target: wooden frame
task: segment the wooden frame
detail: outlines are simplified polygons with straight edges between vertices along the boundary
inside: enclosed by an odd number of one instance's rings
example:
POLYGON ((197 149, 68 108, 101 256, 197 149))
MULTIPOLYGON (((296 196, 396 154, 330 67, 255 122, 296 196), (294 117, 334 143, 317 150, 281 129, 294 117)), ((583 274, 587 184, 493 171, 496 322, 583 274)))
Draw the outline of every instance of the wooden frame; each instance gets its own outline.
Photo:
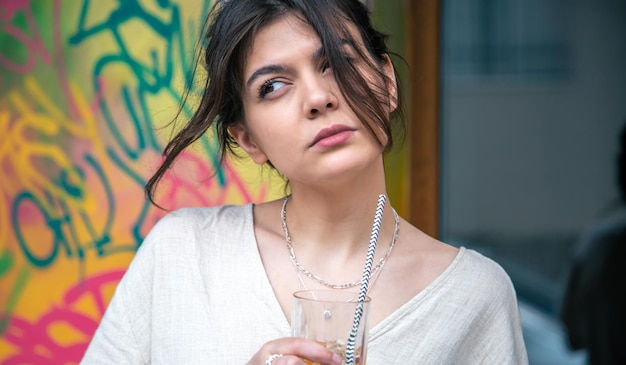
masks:
POLYGON ((439 134, 440 98, 440 0, 412 0, 404 2, 406 9, 405 17, 406 31, 406 57, 410 68, 408 84, 410 94, 407 99, 409 156, 408 178, 409 182, 408 191, 409 202, 407 220, 434 238, 439 236, 439 183, 439 134))

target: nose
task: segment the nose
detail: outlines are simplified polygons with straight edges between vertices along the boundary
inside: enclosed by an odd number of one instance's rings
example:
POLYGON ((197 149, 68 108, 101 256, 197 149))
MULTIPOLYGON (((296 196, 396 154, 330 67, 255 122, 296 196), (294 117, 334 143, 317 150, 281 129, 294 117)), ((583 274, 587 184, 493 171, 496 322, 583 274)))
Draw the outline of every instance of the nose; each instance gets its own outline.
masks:
POLYGON ((312 119, 330 110, 337 108, 338 102, 337 93, 339 92, 338 88, 335 84, 332 76, 324 75, 316 75, 309 78, 306 82, 306 86, 304 92, 304 111, 307 118, 312 119))

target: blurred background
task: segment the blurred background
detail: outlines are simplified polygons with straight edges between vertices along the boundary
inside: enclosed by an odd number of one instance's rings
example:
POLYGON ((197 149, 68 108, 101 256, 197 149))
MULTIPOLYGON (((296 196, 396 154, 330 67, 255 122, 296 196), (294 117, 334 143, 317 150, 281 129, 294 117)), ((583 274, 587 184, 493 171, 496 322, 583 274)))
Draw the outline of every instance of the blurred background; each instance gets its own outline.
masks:
POLYGON ((569 351, 558 315, 573 256, 584 229, 619 203, 617 159, 620 145, 619 135, 626 117, 626 1, 616 0, 443 0, 442 45, 443 81, 441 131, 441 233, 444 240, 473 247, 500 262, 511 276, 521 300, 530 364, 583 364, 585 353, 569 351))
MULTIPOLYGON (((435 225, 431 232, 451 244, 472 247, 499 262, 510 275, 518 293, 531 365, 585 364, 586 351, 570 349, 559 313, 567 279, 582 232, 619 202, 616 167, 620 131, 626 120, 626 1, 615 0, 369 0, 376 23, 391 36, 392 48, 402 55, 418 45, 407 29, 421 32, 420 9, 435 9, 436 31, 427 34, 438 50, 408 57, 406 68, 400 67, 403 83, 413 87, 429 76, 437 82, 430 104, 416 104, 408 96, 412 127, 431 122, 436 128, 436 150, 419 157, 436 162, 436 171, 427 177, 436 183, 432 194, 419 179, 411 179, 416 141, 413 137, 386 158, 390 198, 405 217, 422 210, 435 225), (416 191, 426 191, 436 206, 425 209, 412 198, 416 191), (415 66, 422 59, 436 60, 436 70, 428 75, 415 66), (437 109, 430 122, 415 116, 424 108, 437 109), (418 83, 407 81, 416 70, 418 83)), ((142 188, 157 164, 165 141, 179 125, 170 123, 182 99, 184 83, 192 83, 192 100, 197 91, 190 69, 201 24, 213 0, 0 0, 0 299, 0 364, 76 364, 80 360, 116 285, 148 230, 164 213, 144 201, 142 188)), ((167 207, 248 203, 276 198, 282 194, 282 184, 271 174, 244 161, 229 161, 222 170, 215 170, 216 145, 210 135, 200 140, 166 179, 159 199, 167 207)))

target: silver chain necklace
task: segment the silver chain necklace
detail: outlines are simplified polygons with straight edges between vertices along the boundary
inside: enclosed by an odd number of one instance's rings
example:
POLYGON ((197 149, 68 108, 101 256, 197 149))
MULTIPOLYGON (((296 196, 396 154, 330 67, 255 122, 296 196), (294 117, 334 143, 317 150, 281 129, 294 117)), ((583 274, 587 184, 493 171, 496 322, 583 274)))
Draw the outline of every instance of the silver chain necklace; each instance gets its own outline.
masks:
MULTIPOLYGON (((312 280, 327 287, 335 289, 345 289, 355 287, 361 285, 361 279, 345 284, 335 284, 329 283, 313 273, 304 268, 297 260, 291 240, 286 222, 286 205, 291 196, 289 195, 285 197, 282 205, 281 214, 282 225, 291 261, 298 270, 312 280)), ((391 253, 397 241, 399 230, 399 218, 394 208, 392 208, 395 221, 394 233, 391 241, 383 258, 382 257, 373 269, 370 274, 374 275, 377 271, 381 270, 391 253)))

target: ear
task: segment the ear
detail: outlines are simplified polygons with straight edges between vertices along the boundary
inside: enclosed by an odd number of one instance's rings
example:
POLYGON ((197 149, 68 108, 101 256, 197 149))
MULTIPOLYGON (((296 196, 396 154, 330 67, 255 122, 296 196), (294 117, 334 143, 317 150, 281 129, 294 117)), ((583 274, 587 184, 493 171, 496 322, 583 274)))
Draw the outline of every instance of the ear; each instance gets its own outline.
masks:
POLYGON ((261 165, 265 163, 269 160, 265 154, 258 146, 250 134, 242 124, 239 124, 231 127, 228 127, 228 131, 238 144, 249 156, 255 163, 261 165))
POLYGON ((398 106, 398 90, 397 83, 394 66, 388 54, 385 53, 383 63, 383 72, 386 76, 387 90, 389 97, 389 104, 390 108, 389 112, 393 112, 398 106))

